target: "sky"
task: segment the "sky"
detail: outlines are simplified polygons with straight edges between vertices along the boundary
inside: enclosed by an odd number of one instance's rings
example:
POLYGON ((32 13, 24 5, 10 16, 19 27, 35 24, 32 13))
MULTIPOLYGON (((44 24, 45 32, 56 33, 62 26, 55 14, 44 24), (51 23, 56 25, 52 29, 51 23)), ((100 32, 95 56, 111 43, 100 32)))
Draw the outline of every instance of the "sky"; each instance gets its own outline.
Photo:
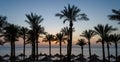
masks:
MULTIPOLYGON (((42 15, 42 16, 44 19, 44 21, 40 24, 45 27, 45 31, 51 34, 55 34, 59 32, 60 32, 61 28, 68 26, 69 26, 69 24, 67 21, 64 25, 63 23, 63 19, 58 19, 60 18, 55 16, 56 13, 60 13, 60 11, 64 9, 64 6, 68 6, 68 4, 77 6, 81 11, 80 13, 85 13, 87 14, 89 19, 91 20, 87 21, 80 21, 74 22, 74 26, 73 27, 75 28, 75 32, 73 34, 73 42, 74 40, 73 44, 75 44, 80 37, 79 36, 84 30, 93 29, 93 27, 98 25, 99 24, 104 24, 102 25, 108 24, 113 26, 114 27, 118 28, 118 32, 117 30, 116 33, 120 33, 120 25, 116 23, 118 23, 119 22, 111 21, 108 19, 108 15, 112 14, 112 9, 116 9, 116 10, 120 9, 120 3, 119 5, 120 0, 0 0, 0 15, 7 16, 7 20, 8 22, 22 26, 29 27, 29 25, 24 21, 28 19, 26 18, 25 14, 30 14, 32 12, 37 14, 38 15, 42 15)), ((94 37, 91 43, 96 44, 95 39, 94 37)), ((41 44, 47 44, 42 42, 41 42, 41 44)), ((19 45, 19 42, 16 43, 19 45)), ((20 42, 22 43, 22 39, 20 42)))

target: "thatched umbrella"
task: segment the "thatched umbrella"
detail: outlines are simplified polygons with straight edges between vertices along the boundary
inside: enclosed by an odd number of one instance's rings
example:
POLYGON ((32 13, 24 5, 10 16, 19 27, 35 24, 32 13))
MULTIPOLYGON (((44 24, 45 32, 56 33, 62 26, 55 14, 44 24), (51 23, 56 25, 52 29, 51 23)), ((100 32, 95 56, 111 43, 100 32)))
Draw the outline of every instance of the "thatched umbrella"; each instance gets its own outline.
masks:
POLYGON ((25 59, 23 58, 27 56, 26 55, 21 53, 21 54, 18 55, 18 57, 21 57, 21 60, 25 59))
POLYGON ((2 57, 6 60, 8 60, 10 57, 10 55, 7 54, 2 57))
POLYGON ((102 61, 98 58, 99 56, 95 54, 94 54, 92 55, 90 56, 92 57, 88 57, 89 61, 87 62, 100 62, 102 61))
POLYGON ((114 62, 116 59, 116 57, 115 56, 111 54, 111 55, 106 58, 110 58, 110 61, 114 62))
POLYGON ((40 59, 40 61, 52 61, 51 57, 50 59, 49 56, 45 56, 44 58, 40 59))
POLYGON ((60 59, 60 55, 58 53, 54 55, 57 59, 57 60, 60 59))
POLYGON ((9 57, 11 56, 7 54, 3 56, 3 58, 8 57, 9 57))
POLYGON ((87 60, 88 59, 84 58, 84 55, 80 54, 76 56, 77 58, 73 60, 77 61, 86 62, 87 60))
POLYGON ((87 59, 83 58, 84 57, 80 57, 76 59, 75 60, 75 61, 86 62, 87 62, 87 59))
POLYGON ((73 61, 77 56, 73 54, 72 53, 71 57, 73 61))

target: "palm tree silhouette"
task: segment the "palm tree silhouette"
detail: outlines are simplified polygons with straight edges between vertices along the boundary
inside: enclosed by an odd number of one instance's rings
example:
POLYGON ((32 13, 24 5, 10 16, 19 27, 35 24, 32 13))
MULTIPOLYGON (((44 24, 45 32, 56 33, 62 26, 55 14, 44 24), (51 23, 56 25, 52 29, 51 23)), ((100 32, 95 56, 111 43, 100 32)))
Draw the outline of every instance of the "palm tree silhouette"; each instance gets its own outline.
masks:
MULTIPOLYGON (((68 44, 69 46, 69 41, 70 33, 68 32, 70 32, 68 27, 65 27, 61 29, 61 31, 67 39, 67 45, 68 43, 67 48, 67 53, 68 53, 69 53, 69 49, 68 51, 69 47, 68 44)), ((67 54, 67 57, 68 55, 70 54, 67 54)))
POLYGON ((94 27, 96 34, 97 34, 101 37, 102 41, 101 39, 102 47, 103 58, 103 62, 105 62, 105 52, 104 48, 105 40, 106 35, 107 35, 113 31, 117 30, 115 29, 117 28, 113 28, 111 25, 110 27, 107 23, 106 25, 98 24, 98 25, 94 27))
POLYGON ((108 61, 110 62, 110 54, 109 47, 110 49, 109 45, 111 44, 112 39, 110 35, 108 34, 107 36, 106 34, 105 41, 107 45, 108 57, 108 61))
POLYGON ((15 41, 17 41, 19 36, 18 31, 19 31, 19 27, 13 24, 11 24, 3 29, 5 30, 4 34, 5 38, 4 38, 6 42, 10 42, 11 48, 11 62, 15 62, 15 41))
POLYGON ((73 22, 79 20, 90 20, 86 17, 87 15, 86 14, 82 14, 78 13, 80 12, 80 9, 76 6, 72 5, 71 7, 69 3, 68 6, 69 7, 64 7, 64 9, 60 12, 62 13, 58 13, 55 15, 61 18, 59 19, 63 18, 64 19, 63 23, 65 23, 67 20, 69 23, 69 28, 70 32, 68 33, 70 33, 70 37, 68 38, 70 38, 68 43, 69 49, 68 47, 69 52, 66 54, 68 54, 67 58, 68 56, 68 61, 70 62, 71 58, 72 44, 72 34, 73 30, 72 32, 73 27, 72 29, 73 25, 73 22))
POLYGON ((45 39, 44 37, 43 42, 49 42, 49 56, 51 59, 51 42, 54 41, 55 37, 54 39, 55 36, 51 34, 46 34, 45 39))
MULTIPOLYGON (((83 53, 83 49, 84 45, 88 44, 85 42, 85 39, 79 39, 77 43, 75 44, 78 45, 82 48, 81 49, 82 57, 84 54, 83 53)), ((83 62, 83 61, 82 60, 82 62, 83 62)))
POLYGON ((33 52, 33 56, 34 54, 33 60, 35 60, 35 54, 37 57, 36 59, 38 60, 38 44, 39 42, 38 41, 39 33, 44 32, 40 30, 43 30, 43 26, 42 28, 40 24, 43 20, 43 19, 41 15, 39 16, 35 14, 31 13, 32 14, 26 14, 26 16, 28 20, 24 20, 30 25, 30 27, 33 32, 34 40, 33 39, 33 44, 36 44, 34 45, 33 45, 34 51, 33 52), (36 49, 36 53, 35 51, 36 49), (36 48, 35 49, 35 47, 36 47, 36 48))
MULTIPOLYGON (((112 12, 115 14, 109 15, 108 16, 111 21, 112 20, 120 21, 120 9, 118 10, 112 9, 112 12)), ((120 25, 120 22, 119 23, 120 25)))
MULTIPOLYGON (((28 32, 28 29, 24 27, 21 27, 20 31, 19 32, 21 38, 23 38, 23 54, 25 55, 25 46, 27 36, 28 32)), ((24 55, 23 60, 25 60, 25 57, 24 55)))
MULTIPOLYGON (((0 37, 3 37, 2 32, 3 32, 3 28, 5 27, 3 27, 5 24, 6 20, 6 16, 0 16, 0 37)), ((2 47, 5 42, 1 39, 0 40, 0 44, 2 47)))
POLYGON ((1 28, 3 28, 4 23, 5 25, 6 20, 6 16, 0 16, 0 31, 0 33, 2 29, 1 28))
POLYGON ((31 30, 29 30, 27 36, 26 44, 31 44, 32 47, 31 52, 31 58, 30 59, 34 61, 35 59, 35 44, 34 39, 35 41, 34 32, 31 30))
POLYGON ((89 49, 89 57, 91 57, 91 46, 90 39, 94 36, 96 35, 94 31, 92 30, 86 30, 82 33, 83 34, 79 36, 85 37, 88 41, 89 49))
POLYGON ((0 37, 3 37, 5 35, 2 35, 3 31, 3 27, 4 28, 10 24, 11 23, 9 23, 6 21, 7 17, 5 16, 0 16, 0 37))
POLYGON ((62 42, 66 43, 65 42, 66 38, 65 38, 63 33, 57 33, 56 36, 56 45, 59 41, 60 51, 60 62, 61 62, 62 56, 62 42))
POLYGON ((36 40, 36 54, 37 58, 36 58, 38 61, 38 49, 39 37, 40 34, 45 34, 44 29, 45 28, 40 25, 37 25, 36 28, 36 33, 35 31, 36 35, 35 33, 36 37, 35 36, 36 40))
POLYGON ((119 40, 120 42, 120 34, 113 34, 111 35, 110 35, 113 43, 115 44, 116 56, 116 60, 117 62, 118 52, 118 45, 117 44, 119 40))

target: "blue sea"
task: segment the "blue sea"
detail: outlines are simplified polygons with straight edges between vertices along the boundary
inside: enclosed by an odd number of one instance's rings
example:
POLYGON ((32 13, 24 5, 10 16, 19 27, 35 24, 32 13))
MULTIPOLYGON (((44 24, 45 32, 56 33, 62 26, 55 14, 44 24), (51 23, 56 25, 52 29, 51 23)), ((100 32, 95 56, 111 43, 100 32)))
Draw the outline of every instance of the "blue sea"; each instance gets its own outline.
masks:
MULTIPOLYGON (((98 58, 102 58, 102 48, 100 47, 92 47, 92 54, 96 54, 100 57, 98 58)), ((0 55, 3 56, 6 54, 10 55, 10 47, 0 47, 0 55)), ((81 51, 80 47, 73 47, 72 50, 72 54, 77 55, 81 53, 81 51)), ((40 47, 39 49, 39 53, 42 53, 45 54, 43 53, 48 54, 49 52, 49 48, 47 47, 40 47)), ((54 54, 59 53, 59 47, 52 47, 52 55, 56 55, 54 54)), ((23 53, 23 48, 21 47, 16 47, 16 55, 18 55, 22 53, 23 53)), ((84 56, 87 58, 89 56, 89 52, 87 47, 85 47, 84 50, 84 56)), ((27 58, 31 53, 31 48, 30 47, 26 47, 26 52, 27 58)), ((112 47, 110 49, 110 54, 115 55, 115 49, 116 48, 112 47)), ((63 47, 62 50, 62 54, 65 55, 66 55, 67 52, 66 47, 63 47)), ((120 55, 120 48, 118 48, 118 55, 120 55)), ((107 48, 105 48, 105 51, 107 57, 107 48)))

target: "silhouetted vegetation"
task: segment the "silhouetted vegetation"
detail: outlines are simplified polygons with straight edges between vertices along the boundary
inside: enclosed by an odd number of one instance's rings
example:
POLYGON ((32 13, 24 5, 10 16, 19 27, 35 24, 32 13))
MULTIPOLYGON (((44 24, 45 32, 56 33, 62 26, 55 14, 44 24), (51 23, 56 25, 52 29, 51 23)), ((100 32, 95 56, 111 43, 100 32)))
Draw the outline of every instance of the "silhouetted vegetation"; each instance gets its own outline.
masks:
MULTIPOLYGON (((86 45, 87 44, 84 39, 79 39, 77 44, 75 45, 79 45, 81 47, 81 51, 82 57, 82 59, 84 54, 83 53, 83 49, 84 45, 86 45)), ((85 62, 83 60, 80 61, 85 62)))
POLYGON ((50 34, 46 34, 45 39, 44 37, 43 42, 48 42, 49 44, 49 56, 51 59, 51 42, 54 41, 55 37, 54 35, 50 34))
POLYGON ((62 13, 58 13, 55 15, 61 18, 59 19, 63 18, 64 19, 63 23, 65 23, 67 20, 69 23, 69 33, 70 35, 68 45, 68 49, 69 51, 67 53, 68 57, 67 55, 68 58, 68 61, 70 62, 71 60, 72 44, 72 37, 73 29, 72 31, 73 27, 73 22, 79 20, 90 20, 86 17, 87 15, 83 13, 84 14, 80 14, 80 9, 77 7, 73 5, 71 7, 69 3, 68 6, 69 7, 64 7, 64 9, 60 12, 62 13))
POLYGON ((106 36, 111 33, 111 32, 116 30, 116 28, 112 28, 114 27, 107 25, 109 24, 105 25, 102 25, 100 24, 94 27, 96 32, 96 34, 98 34, 101 38, 102 48, 103 58, 103 62, 105 62, 105 49, 104 48, 106 47, 104 47, 106 36))
MULTIPOLYGON (((120 40, 120 33, 115 33, 113 32, 117 30, 117 28, 112 28, 114 27, 108 24, 102 25, 104 24, 98 24, 96 27, 95 25, 93 30, 89 30, 89 29, 82 32, 82 34, 80 34, 80 37, 84 37, 86 39, 78 39, 78 43, 75 45, 79 45, 81 48, 81 54, 80 54, 77 56, 76 56, 73 54, 71 54, 72 50, 73 36, 73 32, 75 31, 73 27, 74 24, 72 23, 78 20, 85 20, 85 21, 89 20, 89 19, 85 13, 80 13, 80 9, 77 6, 68 4, 67 8, 66 5, 63 10, 58 13, 54 15, 61 18, 59 19, 64 19, 63 22, 64 24, 67 20, 69 23, 69 27, 65 27, 61 29, 60 33, 56 33, 56 35, 46 33, 45 30, 45 29, 41 24, 44 19, 41 15, 38 15, 34 13, 27 14, 25 15, 27 19, 27 20, 24 21, 29 24, 29 30, 28 27, 20 26, 7 22, 6 16, 0 16, 0 37, 3 39, 0 39, 0 45, 4 46, 4 43, 10 43, 10 57, 9 56, 10 61, 11 62, 16 62, 17 58, 18 58, 15 53, 15 47, 16 49, 15 42, 20 40, 18 39, 21 38, 23 39, 23 53, 22 51, 20 55, 17 55, 24 58, 18 61, 21 62, 41 61, 45 60, 48 61, 52 61, 52 57, 53 57, 51 49, 52 43, 52 42, 59 43, 60 51, 56 53, 61 53, 59 54, 55 54, 54 57, 58 57, 61 59, 57 60, 53 60, 53 62, 74 62, 78 60, 79 61, 86 62, 84 61, 91 62, 110 62, 110 58, 111 56, 114 57, 116 62, 120 62, 120 58, 118 54, 118 43, 120 40), (102 60, 100 60, 96 54, 92 54, 91 51, 91 38, 93 37, 97 38, 94 36, 97 35, 101 38, 98 38, 97 42, 101 42, 102 48, 102 60), (40 53, 40 55, 38 50, 40 41, 39 40, 40 37, 44 40, 41 41, 46 42, 50 43, 49 44, 49 56, 45 54, 40 53), (26 58, 25 49, 26 44, 30 44, 31 46, 31 54, 30 56, 26 58), (89 53, 89 55, 88 60, 84 58, 84 45, 88 45, 89 53), (67 55, 63 55, 62 52, 62 42, 66 44, 67 44, 67 55), (110 54, 110 47, 112 43, 115 45, 115 57, 111 55, 110 54), (105 46, 107 46, 108 59, 106 59, 105 52, 105 46), (39 56, 46 56, 42 59, 39 59, 39 56), (71 59, 75 57, 78 59, 71 59), (39 36, 42 34, 43 36, 39 36)), ((110 20, 115 20, 120 21, 120 10, 116 10, 114 9, 111 11, 115 14, 108 16, 110 20)), ((1 56, 0 57, 0 61, 5 61, 1 56)), ((9 55, 5 55, 7 56, 2 56, 4 57, 8 57, 9 55)))
POLYGON ((85 30, 82 34, 82 35, 79 36, 85 37, 88 41, 89 49, 89 57, 91 57, 91 46, 90 39, 94 36, 96 35, 94 31, 92 30, 87 30, 89 31, 85 30))
MULTIPOLYGON (((112 20, 120 21, 120 9, 118 10, 112 9, 112 12, 115 14, 108 15, 109 19, 112 20)), ((120 25, 120 22, 119 23, 120 25)))

